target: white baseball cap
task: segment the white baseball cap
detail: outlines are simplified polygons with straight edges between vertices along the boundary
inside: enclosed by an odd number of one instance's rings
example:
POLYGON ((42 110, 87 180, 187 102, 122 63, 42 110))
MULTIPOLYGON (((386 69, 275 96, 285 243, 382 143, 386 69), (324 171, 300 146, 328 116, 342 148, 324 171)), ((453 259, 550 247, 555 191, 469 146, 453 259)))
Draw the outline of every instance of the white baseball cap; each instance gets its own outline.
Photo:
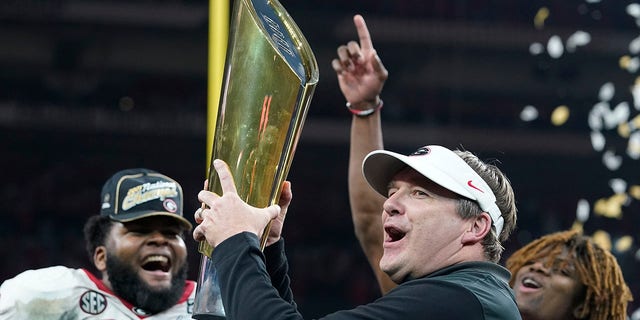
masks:
POLYGON ((436 145, 428 145, 420 148, 415 152, 408 156, 385 150, 378 150, 371 152, 365 157, 362 167, 363 175, 371 187, 383 196, 387 197, 388 186, 394 175, 404 167, 408 166, 439 185, 463 197, 477 202, 482 210, 489 214, 496 229, 497 235, 501 233, 504 223, 501 213, 495 202, 496 198, 490 187, 462 158, 452 151, 444 147, 436 145))

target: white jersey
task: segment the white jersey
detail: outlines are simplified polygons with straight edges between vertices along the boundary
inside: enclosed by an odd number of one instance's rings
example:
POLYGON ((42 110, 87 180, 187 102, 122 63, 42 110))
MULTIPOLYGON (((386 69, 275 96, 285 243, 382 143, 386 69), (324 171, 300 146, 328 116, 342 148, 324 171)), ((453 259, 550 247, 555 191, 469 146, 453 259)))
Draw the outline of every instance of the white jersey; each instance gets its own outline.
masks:
POLYGON ((192 318, 196 284, 192 281, 187 281, 183 295, 173 307, 158 314, 150 315, 118 297, 96 277, 88 271, 83 269, 74 269, 60 266, 26 271, 11 279, 5 281, 0 287, 0 319, 27 319, 31 320, 50 319, 72 320, 89 319, 98 319, 102 320, 113 319, 135 319, 158 320, 162 319, 183 320, 192 318))

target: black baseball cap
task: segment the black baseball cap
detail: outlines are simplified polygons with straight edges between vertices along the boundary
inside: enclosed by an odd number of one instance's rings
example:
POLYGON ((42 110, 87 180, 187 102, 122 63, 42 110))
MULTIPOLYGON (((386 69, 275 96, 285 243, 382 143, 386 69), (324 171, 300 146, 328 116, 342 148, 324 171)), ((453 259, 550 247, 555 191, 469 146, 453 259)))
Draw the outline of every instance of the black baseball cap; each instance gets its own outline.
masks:
POLYGON ((101 216, 107 216, 113 221, 126 222, 153 216, 167 216, 173 218, 189 231, 193 225, 183 217, 183 193, 180 184, 167 176, 152 170, 143 168, 121 170, 115 174, 104 184, 101 194, 101 216))

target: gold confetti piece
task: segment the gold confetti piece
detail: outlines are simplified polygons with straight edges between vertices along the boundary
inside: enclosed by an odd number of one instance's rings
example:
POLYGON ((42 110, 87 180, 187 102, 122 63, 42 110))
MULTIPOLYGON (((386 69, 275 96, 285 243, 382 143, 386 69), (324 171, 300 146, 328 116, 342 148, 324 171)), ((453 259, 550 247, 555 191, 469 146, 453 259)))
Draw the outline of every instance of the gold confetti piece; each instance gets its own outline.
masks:
POLYGON ((568 120, 570 113, 570 111, 568 107, 564 105, 560 105, 562 106, 555 107, 557 108, 552 112, 551 119, 552 124, 556 126, 560 126, 564 124, 568 120))
POLYGON ((640 185, 634 185, 629 188, 629 195, 635 199, 638 200, 640 200, 640 185))
POLYGON ((541 29, 544 27, 545 21, 549 16, 549 12, 548 8, 544 7, 541 7, 537 12, 534 18, 534 25, 537 29, 541 29))
POLYGON ((619 65, 621 69, 628 69, 629 65, 631 61, 631 57, 627 55, 623 55, 625 56, 620 57, 619 61, 619 65))
POLYGON ((636 115, 630 122, 630 124, 633 125, 634 129, 640 128, 640 115, 636 115))
POLYGON ((592 236, 593 241, 604 249, 610 251, 612 246, 611 244, 611 240, 610 236, 607 232, 602 230, 598 230, 597 232, 596 230, 592 236))
POLYGON ((620 123, 618 126, 617 131, 620 136, 624 138, 629 138, 631 131, 631 129, 628 123, 620 123))
POLYGON ((616 194, 607 199, 603 198, 596 201, 593 211, 597 214, 609 218, 622 219, 622 206, 627 200, 628 196, 625 194, 616 194))
POLYGON ((630 235, 626 235, 617 240, 615 244, 615 250, 618 252, 623 253, 629 250, 631 247, 633 243, 633 239, 630 235))

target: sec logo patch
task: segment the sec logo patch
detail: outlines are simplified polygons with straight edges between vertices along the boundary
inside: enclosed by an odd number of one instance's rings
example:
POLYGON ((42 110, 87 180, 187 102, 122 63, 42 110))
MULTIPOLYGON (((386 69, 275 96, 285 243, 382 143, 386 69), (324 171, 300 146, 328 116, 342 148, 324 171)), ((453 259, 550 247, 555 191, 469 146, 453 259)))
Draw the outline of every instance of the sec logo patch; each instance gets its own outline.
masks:
POLYGON ((106 297, 102 294, 95 291, 89 290, 82 294, 79 301, 80 307, 84 312, 89 314, 96 315, 101 313, 105 310, 107 306, 107 302, 106 297))

